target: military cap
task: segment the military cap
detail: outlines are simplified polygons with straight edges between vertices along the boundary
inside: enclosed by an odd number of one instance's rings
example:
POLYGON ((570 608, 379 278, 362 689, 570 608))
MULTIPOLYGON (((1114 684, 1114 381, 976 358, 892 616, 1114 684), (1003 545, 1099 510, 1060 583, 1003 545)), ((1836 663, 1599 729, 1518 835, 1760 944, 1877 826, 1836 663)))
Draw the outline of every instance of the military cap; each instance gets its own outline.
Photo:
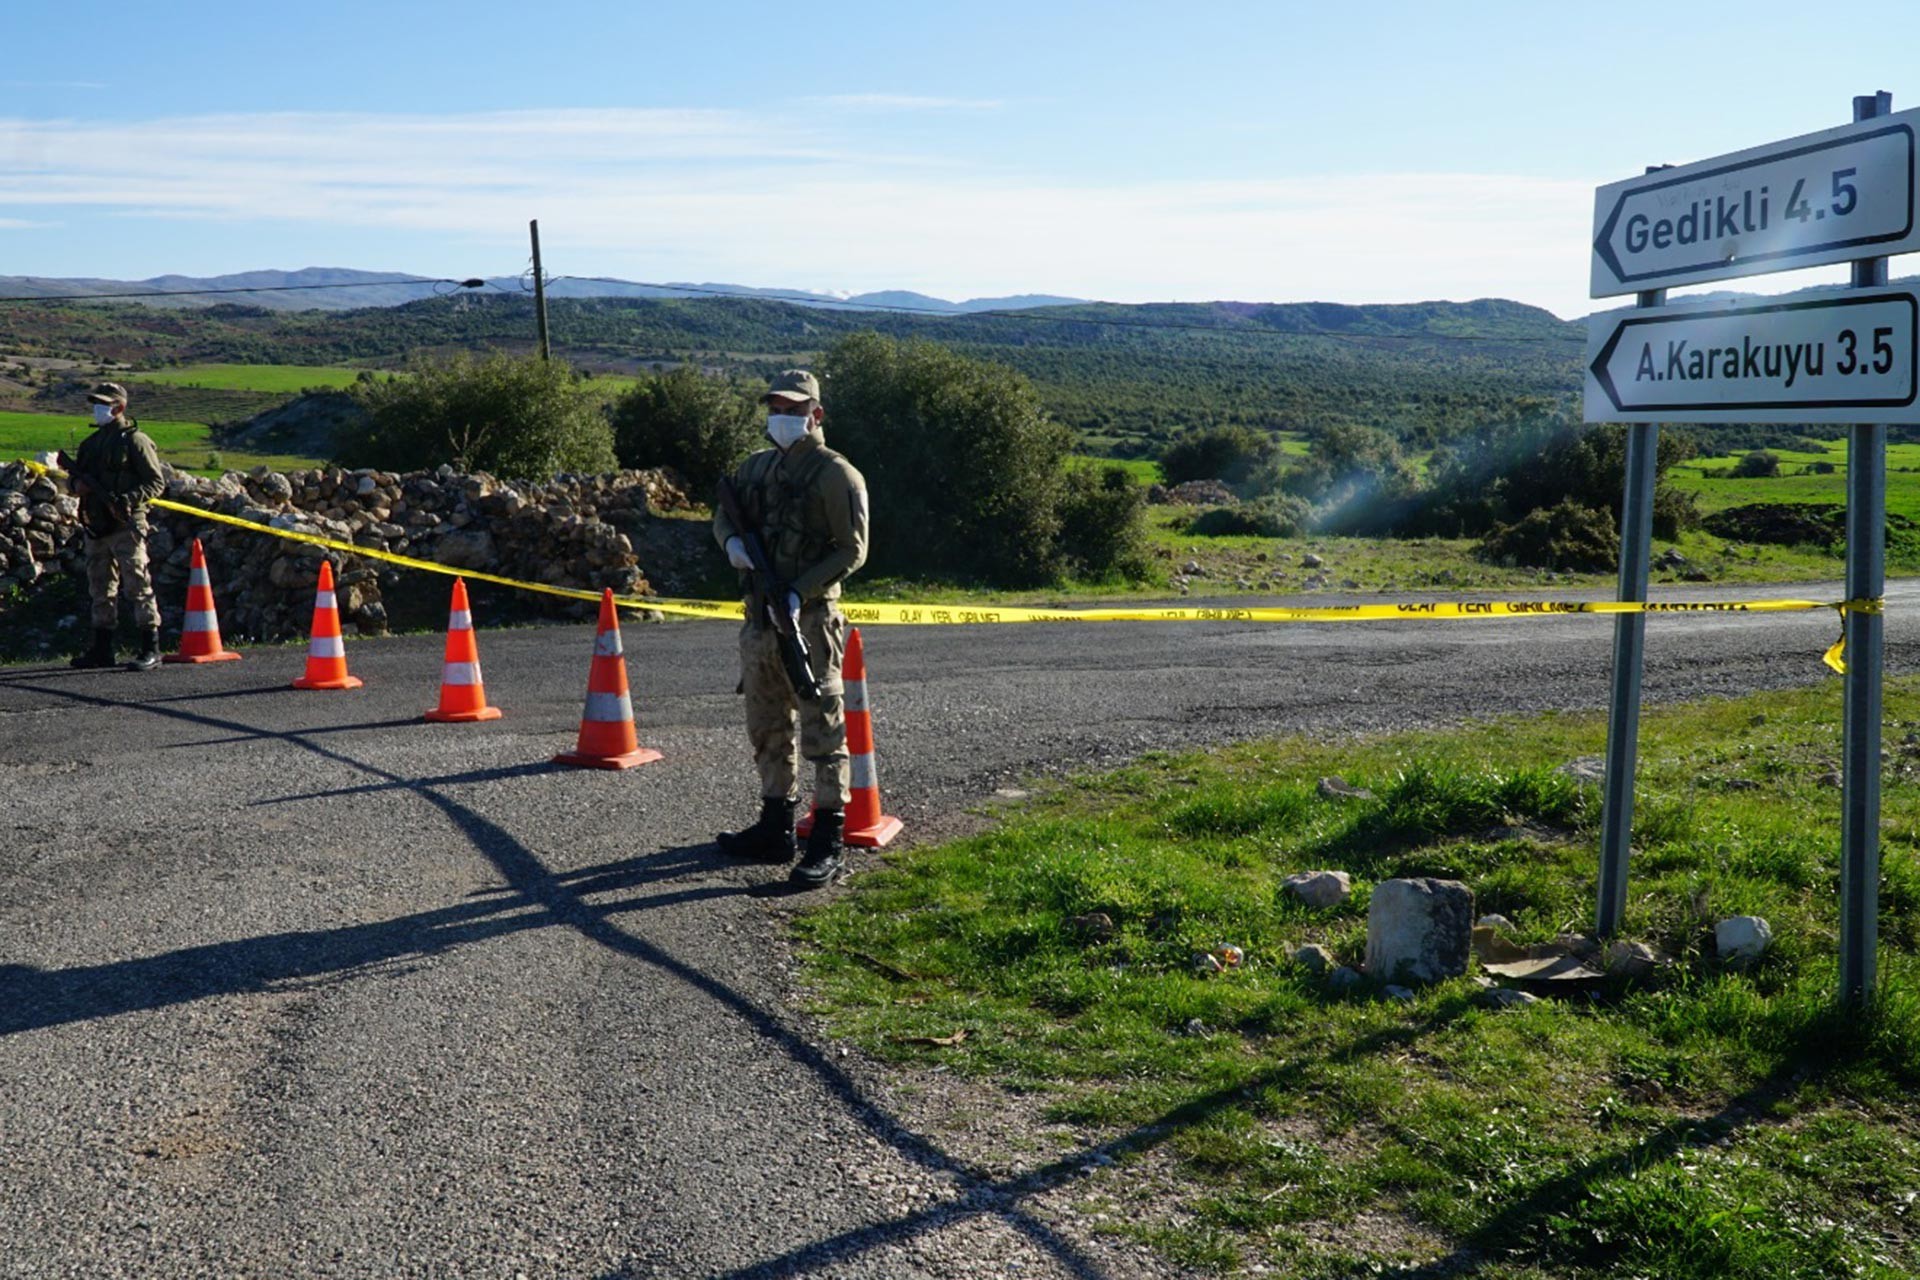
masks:
POLYGON ((88 397, 89 402, 103 404, 126 403, 129 395, 123 385, 112 382, 102 382, 94 386, 88 397))
POLYGON ((772 381, 768 391, 762 396, 762 401, 777 399, 801 399, 819 401, 821 397, 818 382, 814 374, 805 370, 794 369, 781 372, 772 381))

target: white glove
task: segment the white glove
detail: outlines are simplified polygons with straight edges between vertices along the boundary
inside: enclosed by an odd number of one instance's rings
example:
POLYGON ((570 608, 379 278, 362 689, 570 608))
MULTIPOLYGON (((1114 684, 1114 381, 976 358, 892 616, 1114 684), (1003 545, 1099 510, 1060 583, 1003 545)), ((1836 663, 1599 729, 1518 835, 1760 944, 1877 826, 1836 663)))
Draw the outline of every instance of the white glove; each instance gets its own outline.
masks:
POLYGON ((789 591, 787 597, 788 615, 797 622, 797 616, 801 608, 801 598, 797 592, 789 591))
POLYGON ((725 544, 725 549, 729 562, 736 569, 749 572, 754 567, 748 555, 742 537, 734 536, 729 538, 725 544))

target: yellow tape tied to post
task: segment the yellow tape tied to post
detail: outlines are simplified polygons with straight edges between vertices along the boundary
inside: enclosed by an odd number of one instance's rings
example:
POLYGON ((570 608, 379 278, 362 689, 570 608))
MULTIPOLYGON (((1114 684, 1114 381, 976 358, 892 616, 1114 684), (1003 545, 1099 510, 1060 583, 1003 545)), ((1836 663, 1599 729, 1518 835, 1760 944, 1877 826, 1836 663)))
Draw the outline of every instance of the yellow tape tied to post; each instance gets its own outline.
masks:
MULTIPOLYGON (((1720 602, 1547 601, 1421 602, 1300 607, 1268 606, 1139 606, 1078 609, 981 605, 890 604, 841 601, 839 607, 851 623, 870 625, 979 625, 1029 623, 1168 622, 1315 622, 1394 621, 1573 615, 1773 613, 1836 609, 1843 619, 1843 638, 1825 652, 1825 664, 1844 674, 1844 618, 1847 611, 1881 612, 1879 600, 1826 602, 1793 598, 1720 602)), ((155 499, 154 506, 223 525, 403 567, 555 596, 597 603, 601 593, 510 578, 354 544, 295 527, 264 525, 173 500, 155 499)), ((741 602, 615 596, 616 605, 680 616, 739 620, 745 615, 741 602)), ((42 475, 61 473, 40 463, 22 460, 27 467, 42 475)))

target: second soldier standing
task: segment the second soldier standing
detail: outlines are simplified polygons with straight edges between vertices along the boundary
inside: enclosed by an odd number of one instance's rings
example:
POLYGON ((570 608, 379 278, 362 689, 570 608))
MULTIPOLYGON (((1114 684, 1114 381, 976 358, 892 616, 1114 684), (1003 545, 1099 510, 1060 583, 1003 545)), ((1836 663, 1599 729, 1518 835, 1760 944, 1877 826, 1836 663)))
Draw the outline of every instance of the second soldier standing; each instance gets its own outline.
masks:
POLYGON ((842 840, 850 780, 841 670, 849 624, 836 606, 843 580, 866 562, 869 510, 864 479, 846 458, 826 446, 819 383, 811 372, 791 369, 777 376, 762 401, 768 406, 767 434, 774 447, 750 455, 730 479, 749 530, 736 528, 723 509, 716 509, 714 533, 733 565, 747 574, 746 620, 740 635, 741 691, 761 786, 761 814, 752 827, 719 835, 719 847, 729 856, 760 863, 784 864, 796 857, 797 753, 813 766, 814 819, 804 854, 789 878, 802 888, 828 885, 844 871, 842 840), (783 666, 772 610, 793 619, 807 646, 810 668, 820 687, 818 699, 799 698, 783 666), (785 598, 771 599, 752 569, 742 534, 757 533, 785 598))
POLYGON ((91 597, 92 645, 69 664, 79 669, 113 666, 119 594, 127 597, 141 644, 127 668, 148 671, 160 664, 160 615, 150 577, 148 557, 148 504, 164 490, 165 481, 154 444, 128 413, 128 393, 119 383, 99 383, 89 396, 96 429, 80 446, 74 459, 61 455, 86 533, 86 564, 91 597))

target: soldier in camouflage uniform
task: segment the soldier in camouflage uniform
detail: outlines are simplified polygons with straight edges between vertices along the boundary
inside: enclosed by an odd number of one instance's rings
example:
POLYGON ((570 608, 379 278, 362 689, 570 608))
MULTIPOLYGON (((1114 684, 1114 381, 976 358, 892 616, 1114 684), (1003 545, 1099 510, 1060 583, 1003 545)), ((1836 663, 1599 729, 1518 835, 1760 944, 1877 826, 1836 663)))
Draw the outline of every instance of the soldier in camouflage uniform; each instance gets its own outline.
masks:
POLYGON ((743 517, 755 526, 777 577, 786 584, 785 599, 766 600, 740 535, 724 511, 716 509, 714 536, 747 579, 746 621, 740 635, 741 672, 748 730, 761 780, 762 810, 758 821, 744 831, 719 835, 722 852, 747 861, 781 865, 795 858, 796 720, 799 754, 814 765, 814 820, 804 855, 789 877, 802 888, 829 884, 844 871, 842 840, 850 780, 841 673, 848 623, 836 606, 843 580, 863 564, 867 556, 868 513, 865 480, 845 458, 825 445, 818 382, 810 372, 792 369, 777 376, 763 399, 769 410, 767 434, 776 447, 751 454, 731 476, 743 517), (777 632, 768 615, 769 606, 795 618, 822 692, 817 700, 798 699, 781 661, 777 632))
POLYGON ((148 505, 166 486, 155 446, 127 413, 127 390, 117 382, 97 384, 90 396, 96 427, 71 460, 63 453, 59 460, 69 475, 69 487, 79 502, 81 522, 87 534, 86 555, 93 633, 92 647, 71 661, 74 668, 105 668, 115 663, 114 635, 118 617, 116 594, 126 594, 142 644, 127 669, 148 671, 160 664, 160 617, 150 577, 147 551, 148 505))

